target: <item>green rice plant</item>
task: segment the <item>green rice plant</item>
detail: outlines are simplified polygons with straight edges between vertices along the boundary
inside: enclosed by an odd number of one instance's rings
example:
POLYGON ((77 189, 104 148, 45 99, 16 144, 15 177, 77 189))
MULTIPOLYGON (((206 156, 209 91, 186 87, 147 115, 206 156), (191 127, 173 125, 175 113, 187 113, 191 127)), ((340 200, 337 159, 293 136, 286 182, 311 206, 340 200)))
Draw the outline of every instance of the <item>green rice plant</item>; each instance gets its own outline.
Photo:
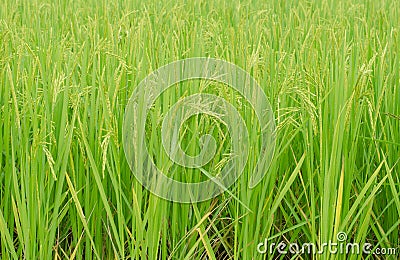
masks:
POLYGON ((400 5, 398 1, 266 1, 256 0, 234 1, 135 1, 3 0, 0 5, 0 255, 2 259, 330 259, 398 259, 400 252, 400 78, 400 5), (156 196, 143 187, 131 171, 123 147, 123 125, 125 109, 135 88, 147 75, 170 62, 191 57, 213 57, 234 63, 255 78, 267 95, 274 113, 276 126, 276 148, 271 164, 260 184, 250 190, 249 181, 259 155, 260 129, 251 106, 241 94, 224 84, 202 80, 190 80, 172 86, 155 101, 146 120, 146 145, 156 166, 180 181, 197 182, 218 174, 229 158, 232 136, 219 118, 200 114, 187 119, 179 130, 179 143, 187 154, 194 156, 201 152, 201 135, 210 134, 217 141, 215 157, 201 169, 185 168, 174 163, 162 147, 161 127, 164 117, 174 104, 193 94, 202 93, 217 95, 237 108, 246 126, 252 147, 243 173, 229 190, 212 199, 197 203, 174 203, 156 196), (334 254, 325 249, 320 253, 281 253, 276 245, 281 242, 304 244, 313 242, 320 251, 329 240, 335 243, 370 243, 373 251, 391 248, 398 251, 393 254, 334 254), (268 241, 265 254, 259 252, 259 244, 268 241), (347 238, 344 242, 340 236, 344 232, 347 238))

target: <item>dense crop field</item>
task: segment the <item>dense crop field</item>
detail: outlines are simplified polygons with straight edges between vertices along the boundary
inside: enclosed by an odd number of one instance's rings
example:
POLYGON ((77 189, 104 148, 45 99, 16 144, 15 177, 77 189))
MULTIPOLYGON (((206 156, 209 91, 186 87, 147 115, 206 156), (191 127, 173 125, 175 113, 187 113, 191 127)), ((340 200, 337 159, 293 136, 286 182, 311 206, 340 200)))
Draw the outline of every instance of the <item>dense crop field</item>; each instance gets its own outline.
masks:
POLYGON ((238 259, 375 259, 398 259, 400 249, 400 1, 292 1, 155 1, 89 0, 1 0, 0 8, 0 259, 238 259), (246 126, 252 147, 242 175, 227 191, 211 199, 196 203, 172 202, 154 195, 139 182, 129 167, 123 145, 123 125, 126 106, 135 88, 150 73, 171 62, 192 57, 210 57, 228 61, 248 72, 266 93, 274 114, 276 142, 274 156, 260 183, 251 189, 248 184, 257 160, 261 126, 248 102, 236 91, 224 84, 205 80, 189 80, 171 87, 155 100, 146 118, 145 141, 154 164, 177 180, 197 182, 217 175, 228 161, 236 137, 229 132, 227 126, 212 114, 197 114, 187 119, 180 127, 178 141, 187 154, 194 156, 203 149, 201 136, 208 133, 216 139, 216 154, 202 169, 188 168, 174 163, 162 147, 162 120, 173 105, 192 94, 206 93, 223 98, 236 108, 246 126), (371 244, 371 253, 334 253, 323 249, 327 242, 371 244), (320 252, 282 252, 277 243, 313 243, 320 252))

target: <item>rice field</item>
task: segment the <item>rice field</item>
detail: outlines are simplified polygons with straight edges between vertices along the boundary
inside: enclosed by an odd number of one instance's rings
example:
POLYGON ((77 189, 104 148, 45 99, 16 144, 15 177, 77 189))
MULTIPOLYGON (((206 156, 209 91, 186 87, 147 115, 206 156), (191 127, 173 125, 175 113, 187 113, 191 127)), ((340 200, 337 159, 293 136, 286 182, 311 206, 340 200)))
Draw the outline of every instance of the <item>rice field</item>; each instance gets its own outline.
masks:
MULTIPOLYGON (((259 0, 229 1, 190 1, 54 0, 3 0, 0 4, 0 259, 399 259, 400 252, 400 1, 348 1, 263 1, 259 0), (141 143, 147 147, 148 157, 158 169, 176 181, 192 183, 204 181, 219 175, 241 148, 243 135, 231 131, 239 128, 239 120, 248 134, 248 158, 240 162, 243 172, 227 190, 203 201, 172 202, 150 191, 137 177, 147 166, 139 160, 140 167, 132 167, 124 145, 124 123, 132 95, 149 74, 172 62, 193 57, 206 57, 226 61, 239 67, 257 81, 269 102, 274 124, 274 152, 262 170, 254 171, 264 147, 260 141, 264 127, 250 101, 260 95, 245 97, 240 91, 220 82, 198 79, 179 82, 164 91, 149 105, 142 99, 135 108, 140 115, 144 114, 141 143), (175 132, 174 144, 192 159, 199 155, 209 159, 199 167, 187 167, 176 162, 163 147, 163 122, 172 122, 174 106, 199 93, 224 99, 235 108, 239 119, 228 126, 217 113, 193 113, 184 119, 175 132), (368 251, 332 252, 325 244, 331 242, 340 245, 347 243, 369 246, 368 251), (294 245, 314 244, 316 250, 309 252, 292 251, 294 245), (256 186, 249 185, 254 172, 262 177, 256 186), (209 137, 213 137, 215 154, 209 158, 209 137)), ((196 107, 201 108, 204 103, 197 100, 196 107)))

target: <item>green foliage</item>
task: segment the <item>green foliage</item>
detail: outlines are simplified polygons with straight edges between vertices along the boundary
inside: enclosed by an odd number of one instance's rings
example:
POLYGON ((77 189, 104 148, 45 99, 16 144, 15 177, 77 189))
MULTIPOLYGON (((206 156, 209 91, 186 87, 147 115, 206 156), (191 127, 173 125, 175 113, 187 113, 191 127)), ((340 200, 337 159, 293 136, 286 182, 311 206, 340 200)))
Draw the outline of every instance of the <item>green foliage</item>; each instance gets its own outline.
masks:
MULTIPOLYGON (((148 4, 137 1, 2 0, 0 8, 0 258, 51 259, 126 259, 258 259, 268 257, 257 252, 257 244, 269 237, 271 242, 321 243, 335 239, 338 232, 346 232, 350 241, 400 249, 400 57, 400 5, 398 1, 260 1, 154 1, 148 4), (122 148, 122 124, 125 106, 135 86, 153 70, 177 59, 202 56, 220 58, 234 63, 251 73, 266 92, 274 110, 277 126, 277 149, 268 173, 261 183, 253 189, 248 189, 248 180, 257 160, 257 152, 250 155, 244 173, 230 191, 212 200, 191 205, 168 202, 151 194, 140 185, 131 173, 122 148)), ((160 131, 163 116, 174 103, 190 94, 202 92, 217 94, 229 101, 240 111, 248 128, 250 141, 257 143, 259 128, 247 103, 227 86, 204 84, 194 81, 171 88, 157 100, 147 120, 147 144, 158 167, 169 172, 177 179, 196 181, 204 177, 198 169, 187 169, 173 164, 162 149, 160 131)), ((211 174, 217 174, 230 147, 226 127, 213 117, 198 115, 182 125, 180 142, 190 155, 199 153, 199 137, 206 132, 218 139, 216 157, 204 168, 211 174)), ((367 255, 332 256, 327 253, 315 256, 301 255, 301 259, 373 259, 367 255)))

